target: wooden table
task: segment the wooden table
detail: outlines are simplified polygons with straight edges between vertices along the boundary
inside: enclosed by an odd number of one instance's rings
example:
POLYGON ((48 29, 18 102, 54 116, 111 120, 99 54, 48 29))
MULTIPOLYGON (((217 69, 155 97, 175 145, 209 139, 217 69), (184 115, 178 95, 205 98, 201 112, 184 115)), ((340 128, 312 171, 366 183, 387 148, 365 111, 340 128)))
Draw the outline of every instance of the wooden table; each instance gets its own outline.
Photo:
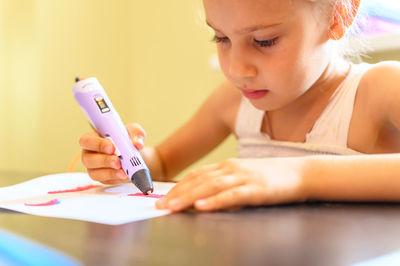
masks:
MULTIPOLYGON (((311 203, 305 204, 255 208, 248 208, 239 211, 208 213, 185 212, 118 226, 112 226, 72 220, 41 217, 11 212, 0 208, 0 228, 19 234, 66 253, 87 265, 248 265, 348 265, 400 250, 400 204, 351 204, 311 203)), ((0 186, 10 185, 10 180, 0 179, 0 186)))

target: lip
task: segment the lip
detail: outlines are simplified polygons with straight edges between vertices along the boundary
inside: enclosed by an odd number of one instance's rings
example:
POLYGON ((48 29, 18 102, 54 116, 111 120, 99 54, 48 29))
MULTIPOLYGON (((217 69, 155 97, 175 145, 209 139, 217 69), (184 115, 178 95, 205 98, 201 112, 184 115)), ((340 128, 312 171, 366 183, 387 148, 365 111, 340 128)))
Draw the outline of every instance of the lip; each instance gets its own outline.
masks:
POLYGON ((259 99, 265 96, 270 91, 266 90, 242 90, 243 94, 246 98, 253 99, 259 99))

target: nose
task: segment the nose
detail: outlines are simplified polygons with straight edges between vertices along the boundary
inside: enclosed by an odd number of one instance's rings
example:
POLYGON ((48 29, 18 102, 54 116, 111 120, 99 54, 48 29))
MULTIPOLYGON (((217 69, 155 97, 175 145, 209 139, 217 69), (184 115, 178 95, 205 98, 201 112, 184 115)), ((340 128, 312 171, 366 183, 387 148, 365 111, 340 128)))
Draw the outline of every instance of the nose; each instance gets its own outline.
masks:
POLYGON ((230 76, 234 78, 252 78, 256 76, 257 74, 257 69, 254 64, 253 65, 251 61, 251 57, 249 54, 242 50, 236 49, 231 49, 230 57, 229 72, 230 76))

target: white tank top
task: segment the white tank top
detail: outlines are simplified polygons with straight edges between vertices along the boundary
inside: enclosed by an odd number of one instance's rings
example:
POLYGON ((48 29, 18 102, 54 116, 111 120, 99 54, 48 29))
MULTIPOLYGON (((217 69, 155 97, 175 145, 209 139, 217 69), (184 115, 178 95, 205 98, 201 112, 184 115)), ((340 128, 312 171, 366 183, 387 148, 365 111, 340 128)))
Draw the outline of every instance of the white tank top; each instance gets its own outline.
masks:
POLYGON ((306 136, 306 142, 295 142, 271 140, 268 134, 261 132, 261 128, 264 117, 265 111, 257 109, 244 97, 242 98, 237 115, 235 129, 238 140, 238 158, 245 158, 285 157, 294 156, 299 156, 325 154, 336 155, 355 155, 360 153, 347 147, 347 140, 350 122, 352 116, 356 92, 360 81, 363 75, 372 65, 364 63, 357 65, 352 65, 348 75, 345 79, 339 86, 331 97, 328 104, 315 123, 312 129, 306 136))

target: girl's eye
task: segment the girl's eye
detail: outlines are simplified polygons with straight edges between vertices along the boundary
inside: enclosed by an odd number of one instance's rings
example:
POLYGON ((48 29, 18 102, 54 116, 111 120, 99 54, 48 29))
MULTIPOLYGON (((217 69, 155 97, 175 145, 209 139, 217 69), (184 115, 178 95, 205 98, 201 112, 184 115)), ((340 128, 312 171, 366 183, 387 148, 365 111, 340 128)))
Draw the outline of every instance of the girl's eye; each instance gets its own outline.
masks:
POLYGON ((212 39, 213 42, 218 43, 223 43, 229 41, 229 38, 227 37, 220 37, 215 35, 212 39))
MULTIPOLYGON (((263 47, 270 47, 276 44, 278 37, 275 38, 266 40, 260 40, 254 39, 254 41, 258 46, 263 47)), ((229 38, 225 36, 224 37, 220 37, 216 35, 212 38, 212 40, 213 42, 218 43, 225 43, 229 41, 229 38)))
POLYGON ((272 38, 274 39, 264 40, 258 40, 254 39, 254 41, 258 46, 263 47, 270 47, 276 44, 276 43, 278 39, 279 38, 272 38))

